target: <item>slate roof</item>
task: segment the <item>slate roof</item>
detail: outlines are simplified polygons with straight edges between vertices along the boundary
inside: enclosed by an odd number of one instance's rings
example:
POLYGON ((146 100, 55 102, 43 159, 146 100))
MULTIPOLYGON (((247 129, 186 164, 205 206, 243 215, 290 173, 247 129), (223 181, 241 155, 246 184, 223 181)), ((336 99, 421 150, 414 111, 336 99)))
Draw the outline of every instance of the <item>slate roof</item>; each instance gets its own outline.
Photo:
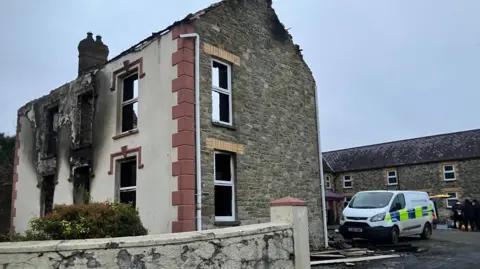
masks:
POLYGON ((365 170, 408 165, 457 160, 476 158, 480 158, 480 129, 471 130, 437 135, 371 145, 327 152, 323 152, 323 157, 334 172, 340 172, 365 170))

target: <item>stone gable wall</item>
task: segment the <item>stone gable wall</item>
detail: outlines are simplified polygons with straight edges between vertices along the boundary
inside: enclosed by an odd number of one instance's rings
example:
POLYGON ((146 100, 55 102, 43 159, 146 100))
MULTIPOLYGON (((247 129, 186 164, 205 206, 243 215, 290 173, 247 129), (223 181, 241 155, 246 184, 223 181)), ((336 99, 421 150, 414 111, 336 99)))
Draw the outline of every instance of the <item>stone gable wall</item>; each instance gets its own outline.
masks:
POLYGON ((307 201, 311 237, 322 236, 321 215, 321 194, 319 186, 319 172, 317 142, 315 96, 315 83, 311 72, 303 60, 299 51, 271 8, 269 1, 235 0, 224 2, 221 6, 203 15, 195 22, 196 32, 200 34, 202 50, 200 62, 201 79, 200 83, 202 163, 202 216, 203 228, 211 228, 220 226, 214 220, 214 149, 209 141, 214 139, 234 144, 236 155, 236 197, 237 217, 236 221, 226 225, 243 225, 268 221, 269 213, 268 202, 286 196, 292 196, 307 201), (213 57, 210 45, 227 52, 222 54, 236 60, 232 63, 232 85, 233 127, 220 126, 212 124, 211 61, 213 57), (204 44, 207 44, 209 54, 204 52, 204 44), (235 63, 239 58, 239 65, 235 63))

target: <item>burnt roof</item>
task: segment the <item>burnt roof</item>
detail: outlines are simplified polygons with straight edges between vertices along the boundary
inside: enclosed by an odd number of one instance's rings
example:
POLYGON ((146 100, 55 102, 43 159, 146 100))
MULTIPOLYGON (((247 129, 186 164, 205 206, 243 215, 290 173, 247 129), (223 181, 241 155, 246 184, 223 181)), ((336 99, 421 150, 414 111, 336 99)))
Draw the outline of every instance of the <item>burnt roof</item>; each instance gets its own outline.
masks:
POLYGON ((323 156, 334 172, 341 172, 382 168, 418 164, 476 158, 480 158, 480 129, 471 130, 423 137, 365 146, 327 152, 323 152, 323 156))

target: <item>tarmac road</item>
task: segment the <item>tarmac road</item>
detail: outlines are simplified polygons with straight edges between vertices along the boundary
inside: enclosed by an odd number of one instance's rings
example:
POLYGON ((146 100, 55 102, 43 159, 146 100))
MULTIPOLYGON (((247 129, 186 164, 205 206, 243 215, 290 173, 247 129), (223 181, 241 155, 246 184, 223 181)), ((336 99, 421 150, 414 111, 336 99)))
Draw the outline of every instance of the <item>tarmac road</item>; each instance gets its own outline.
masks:
POLYGON ((392 259, 373 261, 362 263, 357 263, 352 267, 347 267, 344 265, 334 265, 319 267, 311 267, 315 269, 328 268, 381 269, 476 269, 480 269, 480 232, 465 232, 454 230, 435 230, 431 239, 427 241, 420 240, 419 238, 414 238, 402 240, 402 243, 410 243, 415 246, 428 249, 426 252, 418 253, 406 253, 405 256, 397 259, 392 259))

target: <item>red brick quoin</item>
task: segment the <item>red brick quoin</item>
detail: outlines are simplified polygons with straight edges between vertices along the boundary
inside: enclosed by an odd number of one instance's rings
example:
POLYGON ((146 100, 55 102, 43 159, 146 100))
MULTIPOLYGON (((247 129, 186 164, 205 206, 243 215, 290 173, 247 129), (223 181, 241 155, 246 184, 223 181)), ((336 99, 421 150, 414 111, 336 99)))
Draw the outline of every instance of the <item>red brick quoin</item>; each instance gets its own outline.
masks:
POLYGON ((15 233, 14 219, 16 215, 15 201, 17 197, 17 189, 16 184, 18 181, 18 175, 19 155, 20 143, 21 121, 21 113, 18 113, 17 121, 16 136, 15 146, 14 157, 14 170, 12 186, 12 197, 11 208, 10 229, 10 233, 13 234, 15 233))
POLYGON ((194 33, 194 26, 186 24, 176 25, 172 30, 172 39, 177 41, 177 51, 172 54, 172 66, 177 67, 177 78, 172 80, 172 90, 173 94, 177 94, 177 103, 172 108, 172 120, 177 120, 177 132, 172 135, 172 147, 178 149, 178 160, 172 163, 172 175, 177 177, 178 190, 172 193, 172 205, 177 207, 177 220, 172 221, 172 232, 181 232, 194 231, 196 227, 195 218, 195 145, 194 102, 195 98, 194 93, 194 38, 179 38, 181 34, 194 33))

